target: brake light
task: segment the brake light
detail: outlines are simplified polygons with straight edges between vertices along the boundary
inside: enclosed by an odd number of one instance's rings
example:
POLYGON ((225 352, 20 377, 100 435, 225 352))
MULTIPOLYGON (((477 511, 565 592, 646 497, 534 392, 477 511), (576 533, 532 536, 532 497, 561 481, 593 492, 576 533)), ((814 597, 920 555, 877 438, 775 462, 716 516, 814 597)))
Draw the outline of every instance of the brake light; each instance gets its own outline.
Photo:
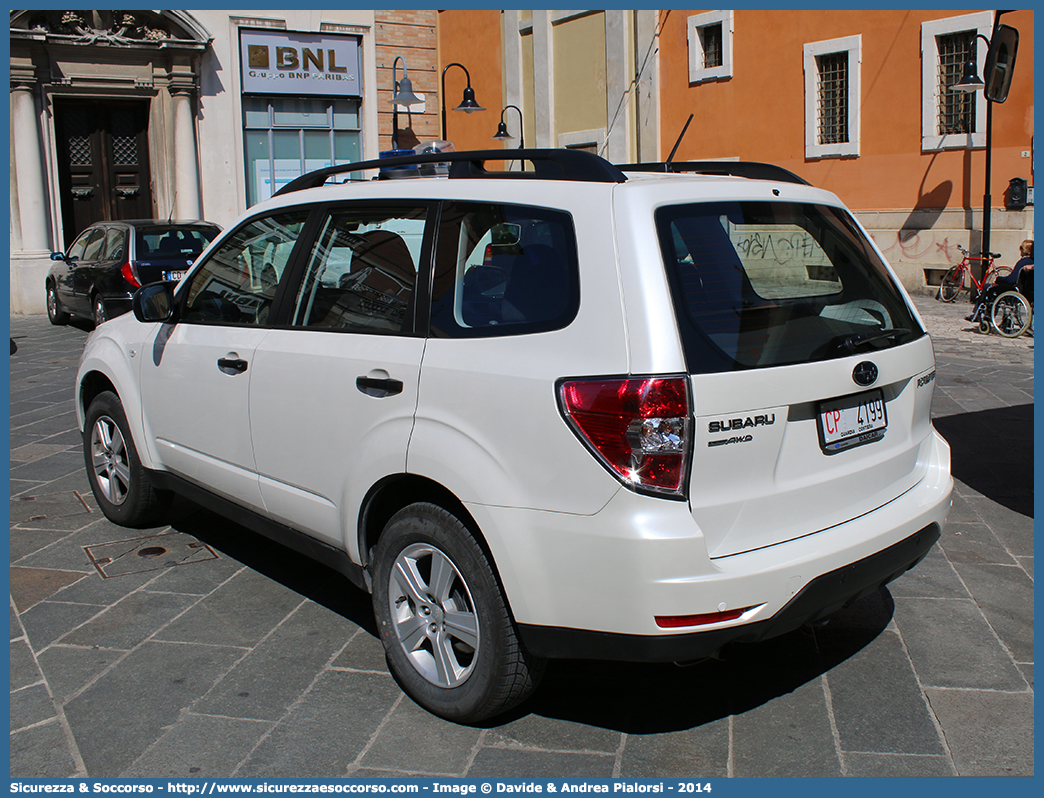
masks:
POLYGON ((136 271, 130 262, 125 262, 121 268, 121 273, 124 278, 132 287, 136 289, 141 287, 141 284, 136 274, 136 271))
POLYGON ((639 491, 684 498, 690 449, 690 408, 688 396, 688 381, 684 376, 610 379, 565 380, 559 386, 560 406, 564 416, 580 439, 587 445, 603 465, 627 486, 639 491))

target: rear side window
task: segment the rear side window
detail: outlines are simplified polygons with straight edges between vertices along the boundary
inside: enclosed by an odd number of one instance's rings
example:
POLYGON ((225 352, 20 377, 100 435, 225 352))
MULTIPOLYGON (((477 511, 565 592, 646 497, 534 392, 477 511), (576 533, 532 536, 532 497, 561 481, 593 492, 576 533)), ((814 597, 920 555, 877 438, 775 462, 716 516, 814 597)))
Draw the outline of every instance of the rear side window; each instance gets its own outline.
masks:
POLYGON ((657 228, 691 374, 785 365, 846 356, 905 343, 923 334, 892 278, 859 229, 845 213, 832 207, 780 202, 695 203, 661 208, 656 213, 657 228))
POLYGON ((566 212, 528 206, 476 203, 447 203, 443 209, 437 242, 431 309, 431 334, 436 337, 482 337, 512 335, 550 331, 568 326, 579 308, 579 287, 576 242, 572 218, 566 212))
POLYGON ((104 258, 113 260, 123 258, 125 254, 126 250, 125 244, 127 236, 126 231, 116 228, 107 230, 104 251, 104 258))

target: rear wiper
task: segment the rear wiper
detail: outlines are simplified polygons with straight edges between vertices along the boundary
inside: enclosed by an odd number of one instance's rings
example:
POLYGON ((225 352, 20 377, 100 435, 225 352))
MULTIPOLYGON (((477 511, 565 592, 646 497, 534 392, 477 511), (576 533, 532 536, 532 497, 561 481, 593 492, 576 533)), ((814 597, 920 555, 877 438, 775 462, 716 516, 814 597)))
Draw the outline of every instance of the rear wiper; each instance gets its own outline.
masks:
POLYGON ((860 345, 880 339, 898 337, 909 334, 910 330, 906 328, 885 328, 887 329, 874 330, 848 336, 842 339, 838 344, 838 348, 844 348, 853 353, 860 345))

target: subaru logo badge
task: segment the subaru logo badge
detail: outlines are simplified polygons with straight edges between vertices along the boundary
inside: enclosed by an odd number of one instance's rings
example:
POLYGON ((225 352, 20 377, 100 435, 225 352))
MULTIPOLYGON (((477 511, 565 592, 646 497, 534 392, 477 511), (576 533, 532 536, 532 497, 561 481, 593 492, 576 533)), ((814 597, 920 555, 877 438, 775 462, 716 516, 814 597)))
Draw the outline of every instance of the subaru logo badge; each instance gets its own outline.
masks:
POLYGON ((868 387, 877 381, 879 373, 877 366, 873 363, 869 361, 863 361, 856 365, 853 371, 853 379, 856 384, 863 387, 868 387))

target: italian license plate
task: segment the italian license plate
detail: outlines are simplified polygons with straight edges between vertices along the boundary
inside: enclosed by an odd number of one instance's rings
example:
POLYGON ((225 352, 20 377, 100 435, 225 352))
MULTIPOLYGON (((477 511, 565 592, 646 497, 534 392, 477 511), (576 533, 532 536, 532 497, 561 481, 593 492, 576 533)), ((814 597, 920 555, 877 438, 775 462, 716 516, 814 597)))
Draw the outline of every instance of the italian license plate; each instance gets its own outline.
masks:
POLYGON ((163 279, 166 281, 179 281, 186 275, 186 270, 172 270, 163 272, 163 279))
POLYGON ((827 454, 881 439, 886 432, 887 420, 882 391, 878 389, 859 394, 819 403, 817 418, 821 447, 827 454))

